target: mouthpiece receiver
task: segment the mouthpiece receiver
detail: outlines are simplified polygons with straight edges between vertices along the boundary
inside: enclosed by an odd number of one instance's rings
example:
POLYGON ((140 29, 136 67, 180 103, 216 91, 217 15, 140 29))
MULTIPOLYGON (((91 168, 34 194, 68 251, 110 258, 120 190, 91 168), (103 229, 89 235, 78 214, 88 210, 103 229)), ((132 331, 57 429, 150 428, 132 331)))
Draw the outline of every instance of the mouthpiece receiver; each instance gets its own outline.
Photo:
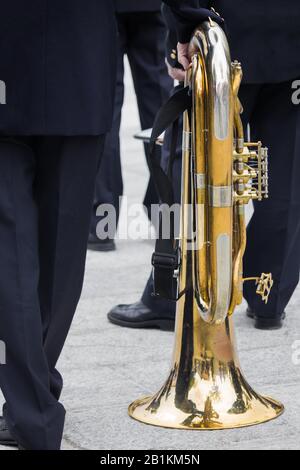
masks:
POLYGON ((260 278, 256 277, 245 278, 244 277, 243 282, 254 281, 256 282, 257 288, 256 293, 261 296, 262 300, 265 304, 267 304, 271 290, 273 286, 274 282, 271 273, 262 273, 260 278))

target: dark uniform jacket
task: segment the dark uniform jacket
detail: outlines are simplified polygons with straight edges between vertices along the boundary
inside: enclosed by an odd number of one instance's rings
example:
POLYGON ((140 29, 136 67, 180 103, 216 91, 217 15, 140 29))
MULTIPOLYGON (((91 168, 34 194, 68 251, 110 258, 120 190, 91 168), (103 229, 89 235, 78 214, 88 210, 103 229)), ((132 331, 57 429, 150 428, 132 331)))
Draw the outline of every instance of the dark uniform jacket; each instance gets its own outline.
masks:
POLYGON ((116 0, 116 10, 119 12, 124 12, 153 11, 159 11, 161 7, 161 0, 116 0))
MULTIPOLYGON (((211 1, 203 0, 164 0, 168 5, 172 7, 176 20, 177 35, 181 41, 187 41, 190 34, 201 18, 199 7, 210 9, 213 6, 225 19, 229 37, 233 59, 237 59, 242 62, 244 73, 244 82, 251 83, 272 83, 281 82, 300 77, 300 0, 215 0, 211 1)), ((168 60, 172 63, 171 53, 174 48, 174 38, 173 43, 169 43, 168 60)))
POLYGON ((0 134, 71 135, 94 135, 104 133, 110 128, 111 124, 115 85, 116 37, 114 7, 114 0, 0 0, 0 73, 1 89, 6 88, 6 104, 0 104, 0 134))
MULTIPOLYGON (((0 99, 6 93, 6 104, 0 104, 0 135, 96 135, 108 131, 111 125, 115 86, 116 37, 115 18, 115 1, 108 0, 0 0, 0 99)), ((199 0, 165 0, 173 9, 177 24, 177 32, 187 35, 199 21, 199 5, 209 7, 213 4, 226 19, 230 35, 233 57, 242 60, 247 82, 276 82, 300 77, 300 9, 298 0, 217 0, 210 2, 199 0)))

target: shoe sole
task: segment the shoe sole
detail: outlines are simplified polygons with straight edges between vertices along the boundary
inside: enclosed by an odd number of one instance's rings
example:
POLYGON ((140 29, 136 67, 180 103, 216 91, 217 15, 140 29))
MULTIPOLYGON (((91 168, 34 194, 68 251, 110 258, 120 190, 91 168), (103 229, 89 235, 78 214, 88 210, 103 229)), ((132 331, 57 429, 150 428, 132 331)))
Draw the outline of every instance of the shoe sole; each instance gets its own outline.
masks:
POLYGON ((104 252, 108 252, 117 250, 115 246, 107 246, 98 244, 94 243, 96 244, 88 244, 87 248, 91 251, 104 252))
POLYGON ((260 320, 255 319, 255 328, 261 330, 267 330, 271 331, 280 330, 283 326, 283 324, 281 320, 280 323, 271 325, 267 322, 266 323, 260 319, 260 320))
POLYGON ((278 320, 278 323, 272 325, 268 319, 264 320, 265 319, 255 317, 255 315, 251 311, 247 311, 246 313, 249 318, 255 321, 254 325, 256 329, 273 331, 281 329, 283 326, 283 321, 286 317, 286 314, 284 313, 281 319, 278 320))
POLYGON ((0 439, 0 444, 1 446, 10 447, 16 447, 17 449, 18 445, 15 441, 1 441, 0 439))
POLYGON ((109 320, 112 324, 124 327, 136 329, 159 329, 163 331, 171 331, 173 332, 175 328, 175 321, 171 320, 164 319, 158 320, 153 320, 137 322, 130 322, 122 320, 116 319, 108 313, 108 318, 109 320))

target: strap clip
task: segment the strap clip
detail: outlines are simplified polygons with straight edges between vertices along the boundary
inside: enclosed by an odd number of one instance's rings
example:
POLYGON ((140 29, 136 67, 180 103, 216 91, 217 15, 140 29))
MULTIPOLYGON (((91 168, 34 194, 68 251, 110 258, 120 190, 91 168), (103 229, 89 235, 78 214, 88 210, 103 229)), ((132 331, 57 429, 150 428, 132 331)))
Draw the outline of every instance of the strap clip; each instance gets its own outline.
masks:
POLYGON ((152 295, 155 297, 159 297, 175 301, 178 300, 178 280, 180 261, 180 250, 178 246, 173 253, 169 252, 154 252, 152 256, 152 263, 153 269, 154 291, 152 295))
POLYGON ((176 271, 179 267, 179 257, 178 248, 174 254, 154 252, 152 256, 152 266, 156 269, 164 269, 176 271))

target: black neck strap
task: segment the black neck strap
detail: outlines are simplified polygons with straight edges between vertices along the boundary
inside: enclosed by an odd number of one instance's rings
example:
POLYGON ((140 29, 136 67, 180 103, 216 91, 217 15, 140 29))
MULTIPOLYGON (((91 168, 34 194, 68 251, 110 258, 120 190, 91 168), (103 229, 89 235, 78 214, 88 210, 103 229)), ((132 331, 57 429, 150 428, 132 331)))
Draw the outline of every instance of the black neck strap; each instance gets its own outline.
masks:
POLYGON ((166 239, 163 236, 162 222, 173 213, 168 209, 174 204, 174 197, 172 179, 173 164, 176 156, 176 150, 178 135, 178 121, 180 116, 186 111, 190 111, 192 106, 192 98, 189 92, 189 87, 185 87, 176 92, 164 105, 157 114, 152 131, 148 161, 149 167, 159 196, 161 207, 160 207, 159 230, 158 237, 156 241, 155 251, 152 257, 152 264, 154 272, 154 295, 172 300, 177 300, 177 280, 175 273, 179 267, 179 254, 178 245, 175 240, 175 222, 172 218, 170 222, 170 237, 166 239), (155 146, 158 138, 169 126, 172 126, 172 136, 168 168, 167 173, 163 170, 160 164, 155 157, 155 146))

